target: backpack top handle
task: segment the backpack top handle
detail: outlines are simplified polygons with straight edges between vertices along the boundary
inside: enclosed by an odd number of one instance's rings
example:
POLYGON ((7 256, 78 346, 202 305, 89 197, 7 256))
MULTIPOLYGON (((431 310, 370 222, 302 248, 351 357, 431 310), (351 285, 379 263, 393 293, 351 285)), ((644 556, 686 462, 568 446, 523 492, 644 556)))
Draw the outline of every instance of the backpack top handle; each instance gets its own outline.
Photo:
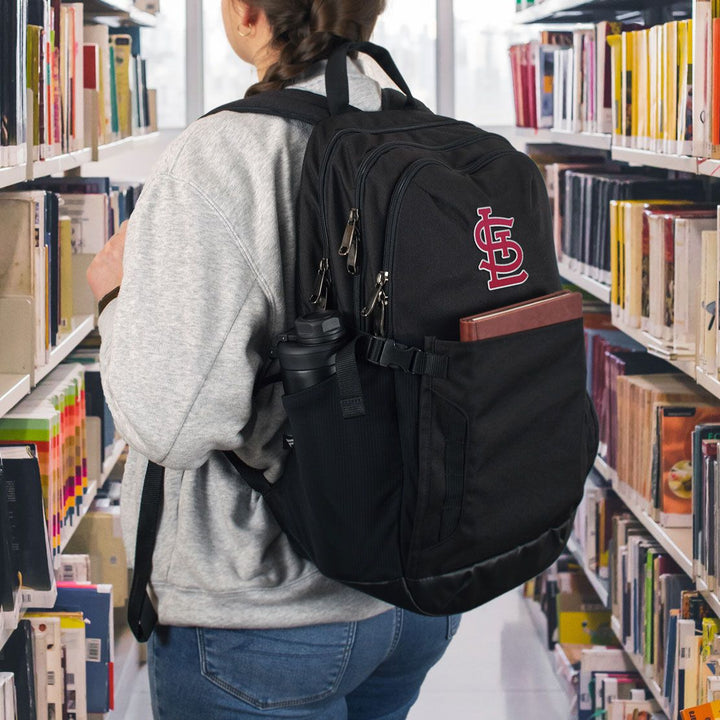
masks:
POLYGON ((407 97, 407 107, 415 107, 419 106, 407 84, 395 64, 389 52, 381 46, 368 42, 348 42, 335 49, 328 59, 326 70, 326 89, 329 107, 331 115, 338 115, 350 111, 348 78, 346 59, 351 52, 362 52, 373 58, 390 78, 407 97))

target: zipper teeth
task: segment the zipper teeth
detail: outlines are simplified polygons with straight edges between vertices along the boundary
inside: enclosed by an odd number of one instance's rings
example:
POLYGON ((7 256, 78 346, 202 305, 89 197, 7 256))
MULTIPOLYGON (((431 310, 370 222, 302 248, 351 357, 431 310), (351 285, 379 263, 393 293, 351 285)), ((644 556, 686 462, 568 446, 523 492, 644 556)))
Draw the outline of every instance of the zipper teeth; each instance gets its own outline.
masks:
POLYGON ((425 124, 367 130, 359 130, 355 128, 346 128, 337 132, 328 145, 325 152, 321 166, 320 179, 320 213, 325 257, 329 257, 330 249, 330 242, 326 211, 325 188, 326 177, 331 158, 341 139, 346 135, 356 133, 365 133, 372 135, 386 133, 403 132, 444 126, 457 121, 447 119, 441 122, 429 123, 425 124))
POLYGON ((355 188, 355 207, 361 209, 364 198, 365 184, 366 177, 363 177, 369 169, 371 164, 381 155, 392 150, 402 147, 421 149, 425 149, 440 152, 455 149, 469 145, 475 142, 481 142, 492 137, 501 137, 491 134, 489 134, 481 139, 475 137, 467 138, 463 138, 444 145, 435 145, 424 143, 417 143, 398 141, 380 146, 376 148, 364 158, 356 175, 355 188))
MULTIPOLYGON (((390 221, 387 227, 383 258, 383 269, 388 270, 392 279, 392 268, 394 260, 395 240, 398 217, 398 208, 412 180, 421 170, 430 165, 435 164, 451 169, 446 163, 436 159, 424 159, 415 162, 407 169, 399 185, 393 195, 388 214, 390 221)), ((456 171, 463 174, 472 174, 501 156, 517 153, 515 149, 503 149, 456 171)), ((392 292, 390 292, 385 322, 387 336, 391 333, 393 326, 392 320, 393 314, 392 292)))
MULTIPOLYGON (((438 152, 442 152, 466 146, 476 142, 483 142, 491 138, 505 139, 494 133, 489 133, 479 140, 476 136, 453 141, 442 145, 434 145, 426 143, 415 143, 404 141, 398 141, 380 146, 369 153, 363 160, 356 174, 355 187, 355 207, 361 212, 357 228, 358 233, 362 238, 362 228, 363 218, 362 207, 364 202, 366 174, 375 160, 385 153, 401 147, 432 150, 438 152)), ((360 271, 354 276, 353 297, 355 315, 359 317, 362 301, 362 290, 365 284, 365 263, 360 261, 360 271)))

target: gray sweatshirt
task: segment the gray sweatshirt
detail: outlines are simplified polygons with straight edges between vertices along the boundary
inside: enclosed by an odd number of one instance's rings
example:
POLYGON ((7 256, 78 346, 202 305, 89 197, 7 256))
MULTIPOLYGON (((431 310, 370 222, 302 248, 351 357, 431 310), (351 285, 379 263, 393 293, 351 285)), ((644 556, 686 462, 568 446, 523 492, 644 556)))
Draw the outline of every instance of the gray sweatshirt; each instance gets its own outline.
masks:
MULTIPOLYGON (((224 112, 194 122, 167 150, 147 182, 128 227, 121 292, 100 315, 102 382, 117 427, 130 448, 122 486, 123 531, 129 559, 133 558, 140 496, 148 458, 165 466, 165 494, 151 583, 160 623, 235 628, 283 627, 365 619, 388 609, 388 605, 323 577, 311 563, 296 556, 259 494, 249 488, 218 450, 234 450, 247 464, 262 469, 269 480, 278 479, 283 469, 281 388, 277 385, 264 389, 253 399, 253 386, 276 334, 288 328, 294 317, 295 232, 293 218, 303 156, 310 129, 302 123, 261 115, 224 112)), ((378 109, 381 87, 349 63, 351 102, 362 109, 378 109)), ((324 77, 320 71, 296 86, 324 95, 324 77)))

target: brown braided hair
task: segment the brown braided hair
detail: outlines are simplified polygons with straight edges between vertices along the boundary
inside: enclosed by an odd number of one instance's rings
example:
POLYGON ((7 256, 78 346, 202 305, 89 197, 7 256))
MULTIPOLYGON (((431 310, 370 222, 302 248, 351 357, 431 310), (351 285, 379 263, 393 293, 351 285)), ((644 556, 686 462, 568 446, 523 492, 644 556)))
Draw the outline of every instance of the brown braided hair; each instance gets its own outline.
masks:
POLYGON ((262 80, 249 88, 246 93, 246 97, 270 90, 282 89, 303 73, 313 64, 328 57, 334 48, 346 41, 364 41, 369 39, 378 17, 385 8, 385 0, 247 0, 251 6, 264 11, 273 33, 272 47, 280 50, 279 60, 269 67, 262 80))

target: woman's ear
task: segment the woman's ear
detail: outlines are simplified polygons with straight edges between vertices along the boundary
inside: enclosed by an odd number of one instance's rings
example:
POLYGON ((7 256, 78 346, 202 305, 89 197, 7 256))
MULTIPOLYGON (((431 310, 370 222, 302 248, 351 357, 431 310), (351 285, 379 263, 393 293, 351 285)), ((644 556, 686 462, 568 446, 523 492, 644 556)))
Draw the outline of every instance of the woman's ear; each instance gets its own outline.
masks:
POLYGON ((259 10, 243 0, 230 0, 236 15, 237 21, 240 26, 248 28, 256 25, 259 10))

